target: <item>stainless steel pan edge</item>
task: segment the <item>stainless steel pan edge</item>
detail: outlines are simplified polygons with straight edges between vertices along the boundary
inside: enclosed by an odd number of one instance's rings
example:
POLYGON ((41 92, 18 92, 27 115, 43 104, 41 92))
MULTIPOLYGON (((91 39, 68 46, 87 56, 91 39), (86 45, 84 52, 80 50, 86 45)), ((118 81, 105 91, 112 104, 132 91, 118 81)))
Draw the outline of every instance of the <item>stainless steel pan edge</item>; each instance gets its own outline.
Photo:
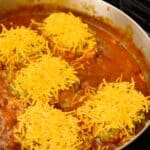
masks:
MULTIPOLYGON (((108 18, 111 20, 120 27, 123 28, 127 28, 125 27, 130 26, 132 29, 133 36, 133 40, 137 46, 138 47, 139 47, 144 55, 145 59, 148 64, 150 64, 150 39, 148 36, 140 26, 128 16, 124 13, 120 11, 120 10, 105 2, 101 0, 0 0, 0 14, 1 14, 6 11, 12 9, 21 5, 31 5, 43 3, 47 4, 51 4, 51 3, 60 5, 64 6, 68 8, 79 10, 81 12, 87 13, 91 15, 100 16, 108 18)), ((116 149, 119 150, 120 150, 124 148, 130 144, 139 137, 142 133, 146 131, 149 126, 150 128, 150 119, 146 124, 144 128, 133 138, 128 142, 121 146, 116 149)))
POLYGON ((140 26, 128 16, 124 13, 118 9, 111 5, 101 0, 0 0, 0 14, 7 10, 9 10, 16 7, 20 5, 30 5, 43 3, 47 4, 51 4, 51 3, 64 6, 70 8, 72 8, 78 10, 82 12, 88 13, 91 15, 100 16, 108 18, 117 25, 122 28, 127 28, 125 27, 129 26, 132 28, 133 36, 133 40, 137 46, 137 47, 141 48, 146 60, 150 65, 150 39, 148 36, 140 26))

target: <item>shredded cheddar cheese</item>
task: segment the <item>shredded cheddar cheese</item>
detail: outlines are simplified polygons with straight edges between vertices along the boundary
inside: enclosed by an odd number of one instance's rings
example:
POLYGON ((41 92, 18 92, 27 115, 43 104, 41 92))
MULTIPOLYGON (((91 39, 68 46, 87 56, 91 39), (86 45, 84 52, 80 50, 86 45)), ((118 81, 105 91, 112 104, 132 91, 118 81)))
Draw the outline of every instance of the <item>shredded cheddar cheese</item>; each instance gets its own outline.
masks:
POLYGON ((94 37, 94 33, 89 29, 88 25, 82 22, 80 18, 75 16, 71 13, 65 13, 62 12, 58 13, 54 13, 47 17, 44 21, 40 28, 44 33, 45 35, 50 36, 51 39, 53 43, 53 48, 60 51, 70 51, 79 53, 83 53, 87 51, 85 50, 96 50, 96 38, 94 37))
POLYGON ((49 55, 44 55, 36 61, 35 62, 31 62, 26 68, 24 68, 17 72, 16 77, 13 82, 12 87, 12 89, 18 93, 20 97, 20 99, 24 102, 29 102, 27 103, 38 101, 46 101, 44 102, 52 101, 52 98, 55 98, 57 100, 59 90, 63 90, 67 89, 73 85, 74 84, 79 82, 79 81, 78 77, 74 74, 76 74, 76 71, 64 60, 58 57, 53 57, 49 55))
POLYGON ((107 83, 105 80, 99 87, 97 93, 93 94, 92 95, 90 99, 82 106, 77 109, 77 114, 79 118, 83 124, 83 129, 86 129, 86 131, 92 132, 94 138, 98 136, 102 138, 106 138, 103 136, 109 136, 108 141, 116 134, 121 131, 123 131, 125 136, 131 135, 133 132, 137 123, 141 123, 145 118, 144 117, 144 113, 148 113, 150 104, 149 97, 146 97, 140 92, 135 89, 135 84, 133 80, 130 84, 129 82, 125 82, 107 83))
POLYGON ((12 28, 9 30, 6 29, 5 26, 2 25, 2 31, 0 34, 0 61, 4 63, 7 66, 12 66, 17 63, 24 63, 34 56, 34 58, 39 57, 44 53, 49 53, 48 44, 48 42, 41 36, 37 34, 37 31, 32 30, 23 26, 14 28, 12 28))
POLYGON ((15 127, 14 132, 15 139, 22 144, 21 145, 22 149, 33 150, 77 150, 77 146, 79 146, 80 142, 78 136, 79 129, 78 124, 78 120, 75 118, 69 113, 61 112, 63 111, 54 108, 50 106, 46 103, 37 103, 33 106, 31 106, 26 109, 24 113, 17 117, 18 122, 18 126, 15 127))

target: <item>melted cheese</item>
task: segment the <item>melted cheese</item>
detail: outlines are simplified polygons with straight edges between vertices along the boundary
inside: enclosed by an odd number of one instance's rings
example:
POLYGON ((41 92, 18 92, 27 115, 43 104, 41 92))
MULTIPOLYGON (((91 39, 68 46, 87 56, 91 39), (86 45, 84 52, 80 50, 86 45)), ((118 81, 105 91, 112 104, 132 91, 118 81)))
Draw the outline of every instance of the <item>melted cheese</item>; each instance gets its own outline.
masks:
POLYGON ((0 61, 2 61, 5 65, 10 66, 11 64, 12 68, 14 64, 19 63, 24 63, 27 61, 28 61, 34 57, 34 58, 39 57, 44 53, 48 53, 49 51, 48 47, 48 43, 42 36, 38 35, 36 31, 30 29, 23 26, 14 28, 12 28, 9 30, 6 29, 5 26, 2 25, 2 31, 0 34, 0 61))
POLYGON ((54 13, 52 14, 44 20, 44 22, 40 28, 44 33, 45 35, 50 36, 51 39, 53 43, 53 48, 60 51, 69 51, 83 53, 87 51, 85 50, 96 50, 96 38, 94 37, 94 33, 90 30, 87 24, 83 23, 79 17, 75 17, 73 14, 69 13, 65 13, 61 12, 62 13, 54 13))
POLYGON ((78 138, 78 134, 79 130, 78 123, 77 119, 71 116, 71 114, 62 112, 61 110, 55 109, 47 104, 48 103, 37 103, 33 106, 31 106, 25 110, 25 112, 19 116, 18 115, 17 121, 18 119, 18 124, 15 129, 14 131, 14 135, 17 140, 21 143, 22 149, 35 150, 77 150, 77 146, 81 144, 78 138))
POLYGON ((100 135, 110 132, 112 135, 111 130, 122 131, 126 133, 123 133, 127 136, 133 133, 134 130, 137 123, 141 123, 144 118, 144 113, 148 113, 150 104, 149 97, 146 97, 140 92, 135 89, 135 84, 133 80, 130 84, 129 82, 107 83, 105 80, 99 87, 97 93, 93 94, 90 98, 84 105, 77 109, 77 114, 80 119, 84 124, 83 125, 83 129, 85 129, 90 132, 92 131, 93 133, 93 137, 102 136, 100 135))
POLYGON ((35 62, 31 62, 27 67, 22 69, 18 72, 14 81, 13 82, 12 86, 13 90, 17 92, 19 94, 20 98, 23 102, 28 102, 43 101, 53 101, 52 97, 53 98, 57 100, 59 90, 65 90, 72 86, 74 84, 79 82, 79 81, 78 77, 74 74, 76 74, 76 71, 65 61, 60 58, 56 57, 53 57, 49 55, 44 55, 39 59, 35 62))

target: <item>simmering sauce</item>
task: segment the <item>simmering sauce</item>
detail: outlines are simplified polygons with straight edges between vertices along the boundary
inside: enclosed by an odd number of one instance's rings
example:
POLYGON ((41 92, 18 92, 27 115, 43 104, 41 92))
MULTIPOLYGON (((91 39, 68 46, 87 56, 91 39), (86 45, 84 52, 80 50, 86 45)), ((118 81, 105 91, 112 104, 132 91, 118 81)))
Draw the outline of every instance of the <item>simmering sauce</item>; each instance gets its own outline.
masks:
MULTIPOLYGON (((96 34, 97 41, 98 45, 98 52, 86 58, 77 59, 78 56, 71 53, 60 54, 56 52, 54 55, 56 56, 60 55, 74 67, 81 82, 77 85, 75 85, 73 89, 71 87, 69 90, 61 91, 59 92, 59 96, 60 102, 56 104, 56 107, 65 111, 69 111, 75 109, 83 103, 86 99, 86 97, 83 98, 85 91, 91 88, 97 88, 104 78, 109 82, 110 81, 115 82, 118 77, 122 77, 122 81, 131 81, 131 77, 135 80, 136 88, 141 91, 144 95, 148 95, 149 93, 148 87, 145 79, 142 73, 141 67, 129 53, 127 48, 121 43, 120 39, 114 38, 115 36, 119 35, 119 31, 115 30, 101 20, 100 19, 92 18, 82 14, 76 12, 73 14, 78 15, 82 18, 84 22, 89 24, 89 26, 96 34)), ((17 112, 23 109, 19 103, 13 95, 9 89, 9 83, 5 79, 5 66, 0 65, 0 70, 1 74, 0 79, 0 150, 15 150, 20 149, 19 144, 14 140, 13 135, 13 128, 16 123, 16 118, 17 112)), ((0 23, 5 25, 8 28, 23 25, 28 27, 31 23, 31 18, 37 21, 41 21, 51 13, 55 11, 60 11, 52 8, 52 7, 34 6, 36 7, 23 7, 16 10, 10 12, 1 17, 0 23)), ((137 49, 134 47, 130 47, 134 53, 134 48, 136 53, 137 49)), ((97 139, 93 139, 93 141, 99 141, 98 137, 97 139)), ((112 144, 110 147, 111 148, 115 147, 112 144)), ((97 143, 93 142, 93 146, 97 143)), ((34 28, 34 26, 31 27, 34 28)))

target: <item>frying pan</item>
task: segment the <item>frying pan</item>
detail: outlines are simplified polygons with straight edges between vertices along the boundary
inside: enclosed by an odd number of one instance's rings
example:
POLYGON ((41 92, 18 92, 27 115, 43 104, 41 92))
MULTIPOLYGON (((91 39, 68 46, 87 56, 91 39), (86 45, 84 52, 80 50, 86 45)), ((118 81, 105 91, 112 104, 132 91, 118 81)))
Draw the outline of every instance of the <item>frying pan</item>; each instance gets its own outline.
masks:
MULTIPOLYGON (((141 49, 142 54, 143 54, 145 61, 148 67, 146 68, 150 69, 150 39, 148 36, 140 26, 128 16, 127 15, 111 5, 101 0, 0 0, 0 16, 4 13, 10 10, 18 7, 22 5, 26 5, 45 4, 53 4, 64 7, 77 10, 78 11, 86 13, 89 15, 93 15, 97 17, 101 17, 109 19, 112 22, 120 28, 125 30, 129 26, 132 31, 132 39, 136 46, 141 49)), ((148 120, 143 129, 135 136, 129 141, 123 145, 117 148, 117 150, 120 150, 126 147, 134 141, 145 132, 150 126, 150 120, 148 120)), ((150 88, 150 77, 146 74, 144 74, 146 79, 147 79, 148 85, 150 88)))

